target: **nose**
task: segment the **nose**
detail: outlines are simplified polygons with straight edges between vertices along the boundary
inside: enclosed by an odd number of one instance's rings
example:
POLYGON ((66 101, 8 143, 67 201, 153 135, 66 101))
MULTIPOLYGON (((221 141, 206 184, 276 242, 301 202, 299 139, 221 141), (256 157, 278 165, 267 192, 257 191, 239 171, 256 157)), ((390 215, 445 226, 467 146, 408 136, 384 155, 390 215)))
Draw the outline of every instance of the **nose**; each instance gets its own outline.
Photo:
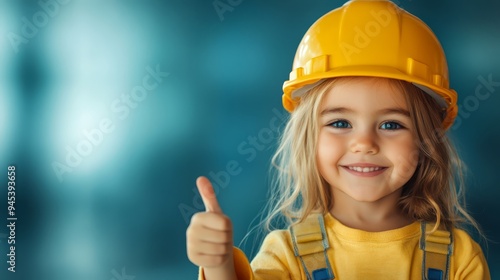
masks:
POLYGON ((370 154, 377 154, 379 151, 379 146, 377 142, 377 134, 369 130, 365 131, 359 131, 353 134, 351 139, 350 148, 351 152, 355 153, 370 154))

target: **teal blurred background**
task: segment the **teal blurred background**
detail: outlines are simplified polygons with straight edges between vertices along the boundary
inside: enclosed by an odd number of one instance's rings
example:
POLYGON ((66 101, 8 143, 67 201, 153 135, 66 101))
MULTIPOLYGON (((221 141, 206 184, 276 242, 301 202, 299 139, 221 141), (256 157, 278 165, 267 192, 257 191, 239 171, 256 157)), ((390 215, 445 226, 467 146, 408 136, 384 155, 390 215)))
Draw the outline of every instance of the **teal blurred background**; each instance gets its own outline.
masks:
MULTIPOLYGON (((318 17, 346 2, 330 0, 252 1, 234 0, 204 1, 185 0, 159 1, 96 1, 72 0, 13 1, 1 0, 0 5, 0 148, 1 199, 0 221, 7 224, 7 165, 16 165, 16 274, 7 271, 7 227, 0 226, 0 279, 105 280, 196 279, 197 268, 188 261, 185 251, 185 233, 191 214, 202 209, 195 187, 196 176, 207 175, 217 183, 220 203, 234 223, 235 243, 239 244, 264 204, 269 180, 269 160, 275 148, 278 127, 282 127, 286 114, 281 106, 281 85, 288 76, 297 45, 307 29, 318 17)), ((493 279, 500 278, 499 188, 496 175, 500 153, 500 85, 500 2, 487 0, 469 1, 395 1, 425 21, 434 31, 442 43, 448 58, 452 87, 459 92, 462 115, 450 132, 469 168, 468 185, 468 207, 492 241, 485 249, 493 279), (496 81, 496 86, 483 86, 483 100, 475 98, 475 89, 486 80, 496 81)), ((256 250, 252 237, 243 247, 251 258, 256 250)))

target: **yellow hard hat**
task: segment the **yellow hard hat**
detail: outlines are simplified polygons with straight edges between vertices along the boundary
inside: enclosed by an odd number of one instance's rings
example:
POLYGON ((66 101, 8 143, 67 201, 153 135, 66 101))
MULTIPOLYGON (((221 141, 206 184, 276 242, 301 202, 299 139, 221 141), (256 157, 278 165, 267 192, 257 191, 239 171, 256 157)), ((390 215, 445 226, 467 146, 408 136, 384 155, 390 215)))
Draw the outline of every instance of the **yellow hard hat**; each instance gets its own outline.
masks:
POLYGON ((329 78, 348 76, 365 76, 391 78, 410 82, 432 96, 443 109, 444 120, 442 124, 444 129, 449 129, 457 114, 457 93, 449 87, 448 69, 445 54, 438 40, 430 28, 421 20, 389 1, 379 0, 351 0, 341 7, 329 12, 317 20, 309 29, 298 46, 289 80, 284 82, 283 89, 283 105, 287 111, 292 112, 299 103, 302 95, 324 79, 329 78))

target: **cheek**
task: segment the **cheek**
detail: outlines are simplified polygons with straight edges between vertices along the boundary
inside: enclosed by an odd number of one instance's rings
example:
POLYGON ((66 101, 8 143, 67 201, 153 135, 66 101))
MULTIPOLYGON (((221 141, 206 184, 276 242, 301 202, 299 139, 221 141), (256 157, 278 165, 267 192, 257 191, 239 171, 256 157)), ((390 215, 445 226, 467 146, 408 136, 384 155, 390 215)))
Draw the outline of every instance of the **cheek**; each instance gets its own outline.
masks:
POLYGON ((330 133, 324 131, 319 133, 318 142, 317 148, 318 158, 328 158, 332 159, 336 157, 336 155, 340 154, 343 146, 342 141, 330 133))
POLYGON ((401 144, 403 145, 399 145, 399 149, 394 150, 394 162, 397 167, 394 174, 399 180, 408 181, 413 175, 415 171, 418 164, 419 158, 419 151, 415 145, 407 145, 401 144))
POLYGON ((343 153, 342 151, 343 147, 342 141, 330 133, 326 132, 320 132, 318 139, 317 151, 316 158, 317 165, 321 174, 324 175, 324 171, 332 168, 330 167, 337 165, 343 153))

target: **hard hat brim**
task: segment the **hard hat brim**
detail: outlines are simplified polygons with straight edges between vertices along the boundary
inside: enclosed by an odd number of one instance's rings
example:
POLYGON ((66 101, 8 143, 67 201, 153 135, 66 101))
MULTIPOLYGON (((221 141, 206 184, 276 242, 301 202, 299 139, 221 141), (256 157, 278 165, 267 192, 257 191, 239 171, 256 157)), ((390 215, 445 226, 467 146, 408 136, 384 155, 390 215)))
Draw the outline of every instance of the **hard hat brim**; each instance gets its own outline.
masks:
POLYGON ((443 121, 443 125, 447 130, 455 118, 457 113, 456 101, 457 93, 452 89, 447 89, 441 86, 435 85, 428 82, 424 79, 417 79, 419 77, 411 76, 392 67, 367 65, 354 65, 350 66, 338 67, 329 71, 316 74, 312 73, 296 79, 284 82, 283 87, 283 105, 287 111, 292 112, 299 103, 300 97, 323 80, 330 78, 353 76, 360 76, 396 79, 406 81, 411 83, 418 87, 435 99, 439 105, 443 107, 446 111, 446 117, 443 121))

